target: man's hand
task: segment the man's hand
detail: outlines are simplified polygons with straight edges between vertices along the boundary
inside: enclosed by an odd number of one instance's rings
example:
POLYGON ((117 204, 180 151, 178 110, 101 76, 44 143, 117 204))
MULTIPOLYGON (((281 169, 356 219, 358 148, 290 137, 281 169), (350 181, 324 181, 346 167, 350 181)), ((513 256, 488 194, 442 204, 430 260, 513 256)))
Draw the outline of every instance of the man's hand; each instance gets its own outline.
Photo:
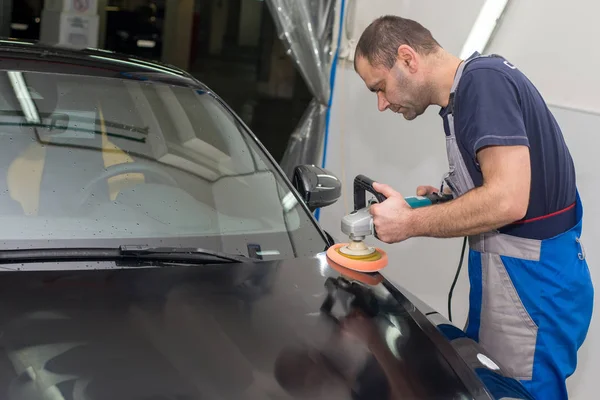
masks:
POLYGON ((432 186, 419 186, 417 189, 416 194, 419 196, 425 196, 434 193, 438 193, 439 191, 440 190, 432 186))
POLYGON ((373 188, 388 198, 382 203, 371 205, 370 210, 378 239, 386 243, 395 243, 403 241, 411 237, 411 227, 409 221, 410 214, 413 210, 404 199, 402 195, 394 190, 388 185, 378 183, 374 183, 373 188))
MULTIPOLYGON (((432 186, 418 186, 416 194, 419 196, 425 196, 434 193, 439 193, 439 189, 432 186)), ((445 186, 443 192, 445 194, 452 194, 452 193, 451 189, 447 186, 445 186)))

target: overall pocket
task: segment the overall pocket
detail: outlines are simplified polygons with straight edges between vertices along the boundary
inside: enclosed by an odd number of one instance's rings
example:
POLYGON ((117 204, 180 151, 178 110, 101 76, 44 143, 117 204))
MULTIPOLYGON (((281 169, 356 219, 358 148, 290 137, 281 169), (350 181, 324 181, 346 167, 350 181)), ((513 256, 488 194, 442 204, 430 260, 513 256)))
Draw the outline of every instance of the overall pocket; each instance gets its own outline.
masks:
POLYGON ((519 380, 532 380, 534 358, 536 347, 538 327, 526 309, 511 279, 500 255, 491 253, 482 253, 482 291, 481 320, 479 336, 480 342, 499 362, 506 366, 510 373, 519 380))

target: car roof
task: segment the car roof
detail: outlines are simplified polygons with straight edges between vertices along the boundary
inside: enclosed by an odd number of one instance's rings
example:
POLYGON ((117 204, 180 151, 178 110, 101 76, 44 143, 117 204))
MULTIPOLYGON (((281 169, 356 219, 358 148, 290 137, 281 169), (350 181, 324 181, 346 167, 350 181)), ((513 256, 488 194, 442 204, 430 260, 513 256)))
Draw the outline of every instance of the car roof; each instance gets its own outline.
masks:
POLYGON ((0 39, 0 70, 18 70, 32 72, 57 73, 109 78, 128 79, 142 81, 162 82, 181 86, 185 86, 208 90, 208 88, 183 69, 155 61, 95 48, 76 49, 46 44, 42 42, 12 39, 0 39))

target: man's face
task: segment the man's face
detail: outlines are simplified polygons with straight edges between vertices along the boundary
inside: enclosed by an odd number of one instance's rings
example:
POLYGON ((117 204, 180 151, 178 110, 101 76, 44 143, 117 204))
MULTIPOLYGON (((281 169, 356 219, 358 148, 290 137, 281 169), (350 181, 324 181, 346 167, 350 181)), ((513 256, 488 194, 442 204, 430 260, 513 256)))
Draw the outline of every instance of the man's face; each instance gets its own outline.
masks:
POLYGON ((358 57, 356 61, 356 69, 368 88, 377 95, 378 108, 381 112, 389 109, 394 112, 403 114, 404 118, 408 120, 412 120, 423 113, 430 104, 431 92, 428 85, 422 80, 419 71, 411 70, 398 60, 390 70, 384 66, 372 66, 367 59, 363 57, 358 57))

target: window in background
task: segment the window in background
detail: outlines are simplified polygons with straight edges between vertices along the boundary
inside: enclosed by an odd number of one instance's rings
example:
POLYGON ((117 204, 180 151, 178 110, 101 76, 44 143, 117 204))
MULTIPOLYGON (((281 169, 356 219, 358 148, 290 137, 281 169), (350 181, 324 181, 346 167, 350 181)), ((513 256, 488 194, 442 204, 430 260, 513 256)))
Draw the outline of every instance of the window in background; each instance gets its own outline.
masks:
POLYGON ((13 2, 10 35, 13 38, 28 40, 38 40, 40 36, 41 16, 43 5, 43 0, 14 0, 13 2))
POLYGON ((160 61, 162 52, 164 19, 165 13, 165 0, 110 0, 106 9, 106 28, 105 49, 154 60, 160 61))

